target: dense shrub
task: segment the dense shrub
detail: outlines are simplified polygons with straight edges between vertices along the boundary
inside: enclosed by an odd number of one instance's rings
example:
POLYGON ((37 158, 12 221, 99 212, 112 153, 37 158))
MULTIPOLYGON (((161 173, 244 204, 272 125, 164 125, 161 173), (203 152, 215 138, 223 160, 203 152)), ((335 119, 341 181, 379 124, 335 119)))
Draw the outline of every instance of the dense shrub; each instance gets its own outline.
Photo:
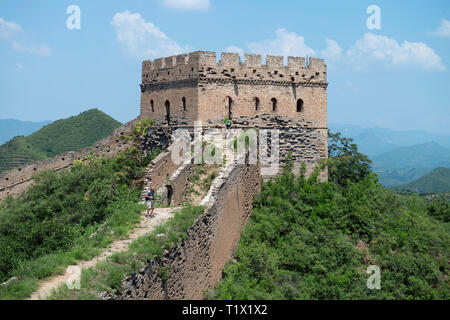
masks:
POLYGON ((11 276, 13 270, 20 268, 23 263, 53 252, 66 250, 72 247, 77 239, 83 235, 89 226, 98 225, 104 222, 106 218, 114 214, 118 203, 136 203, 139 198, 139 189, 133 186, 132 182, 142 176, 144 167, 148 164, 150 158, 143 158, 137 148, 131 148, 113 158, 102 158, 92 157, 85 163, 77 162, 69 169, 61 172, 47 171, 35 176, 35 185, 17 199, 8 198, 1 203, 0 214, 0 282, 11 276))
POLYGON ((224 277, 214 290, 208 293, 208 297, 214 299, 448 299, 450 295, 448 280, 450 232, 448 223, 449 211, 448 203, 426 203, 416 195, 403 197, 383 187, 377 181, 377 176, 371 172, 367 157, 359 153, 351 141, 338 135, 331 135, 329 170, 329 181, 321 183, 317 180, 318 170, 306 180, 304 166, 299 176, 292 175, 292 165, 286 167, 282 175, 263 184, 262 191, 255 200, 252 216, 243 233, 234 259, 224 270, 224 277), (378 265, 381 271, 381 290, 369 290, 366 285, 369 275, 365 272, 370 265, 378 265))
POLYGON ((350 183, 346 190, 331 182, 319 183, 313 178, 295 177, 288 172, 283 175, 266 183, 256 200, 252 217, 244 231, 236 255, 236 262, 230 264, 224 271, 225 276, 216 289, 212 297, 223 299, 427 299, 448 298, 450 293, 447 281, 449 252, 447 247, 450 242, 448 224, 442 224, 428 216, 424 202, 416 197, 401 198, 381 186, 369 177, 357 183, 350 183), (374 263, 381 268, 381 290, 369 290, 366 286, 367 277, 366 268, 374 263))
POLYGON ((450 204, 449 202, 439 201, 434 201, 430 203, 429 203, 427 207, 429 215, 441 221, 446 222, 450 222, 450 204))
POLYGON ((341 186, 347 186, 349 182, 357 182, 367 177, 371 172, 371 161, 368 156, 359 152, 356 144, 354 144, 352 139, 344 137, 339 133, 334 133, 328 132, 328 169, 329 181, 332 181, 341 186))

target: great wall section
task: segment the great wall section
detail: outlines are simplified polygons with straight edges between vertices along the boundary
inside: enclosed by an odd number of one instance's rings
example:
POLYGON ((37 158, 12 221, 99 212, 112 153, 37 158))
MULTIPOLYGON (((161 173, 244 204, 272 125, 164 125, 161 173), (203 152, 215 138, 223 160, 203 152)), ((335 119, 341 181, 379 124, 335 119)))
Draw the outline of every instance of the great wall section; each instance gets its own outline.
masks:
MULTIPOLYGON (((303 162, 310 173, 328 154, 327 134, 326 77, 326 67, 321 59, 288 57, 288 65, 284 66, 283 57, 267 56, 265 66, 261 62, 261 55, 245 55, 245 62, 241 62, 238 54, 223 53, 220 62, 216 61, 216 53, 202 51, 143 62, 142 72, 140 116, 114 131, 111 135, 92 146, 76 152, 71 152, 5 172, 0 177, 0 202, 9 195, 17 196, 33 184, 33 175, 46 170, 63 170, 70 167, 75 161, 85 161, 92 155, 113 156, 133 145, 133 140, 124 138, 131 135, 134 126, 139 120, 150 118, 155 121, 148 133, 135 143, 140 149, 148 153, 158 147, 164 150, 147 166, 143 194, 150 185, 155 185, 161 204, 180 206, 194 165, 192 160, 182 163, 174 163, 172 155, 174 147, 172 134, 178 129, 192 140, 196 135, 195 128, 196 121, 203 122, 199 133, 203 138, 216 135, 211 130, 217 129, 224 133, 224 119, 232 119, 232 129, 236 131, 224 141, 230 141, 240 135, 241 130, 277 130, 277 136, 267 135, 267 154, 272 154, 276 147, 281 162, 289 155, 293 160, 296 173, 303 162)), ((105 294, 102 299, 203 299, 206 290, 215 286, 221 278, 222 269, 231 258, 238 244, 241 232, 251 215, 253 198, 260 190, 262 178, 266 176, 261 174, 262 165, 259 161, 259 153, 257 163, 249 163, 247 153, 243 164, 238 164, 237 158, 224 164, 201 203, 205 206, 204 212, 187 232, 188 237, 164 254, 162 258, 155 258, 141 271, 128 277, 117 294, 105 294), (162 268, 169 270, 169 277, 164 282, 159 275, 162 268)), ((325 169, 320 175, 321 180, 327 180, 327 173, 325 169)), ((257 146, 261 146, 261 136, 257 137, 257 146)), ((219 133, 222 138, 227 134, 219 133)))
MULTIPOLYGON (((222 270, 233 254, 238 244, 241 232, 251 215, 253 199, 260 189, 259 165, 254 165, 227 163, 213 182, 209 191, 201 203, 205 208, 204 212, 187 231, 187 239, 182 240, 168 251, 160 258, 155 258, 144 268, 137 273, 130 275, 123 283, 119 293, 115 294, 105 293, 101 299, 127 300, 142 299, 158 300, 189 299, 203 299, 205 291, 215 286, 221 278, 222 270), (162 268, 168 271, 168 279, 162 279, 161 274, 162 268)), ((180 192, 185 185, 182 181, 189 177, 189 170, 182 170, 178 173, 174 174, 173 179, 179 177, 181 181, 177 182, 180 192)))
POLYGON ((8 195, 15 196, 20 194, 33 184, 33 176, 41 172, 48 170, 60 171, 70 167, 76 161, 86 161, 90 155, 100 155, 113 156, 129 147, 131 144, 130 140, 124 139, 124 137, 131 134, 131 131, 138 119, 135 119, 118 128, 109 136, 95 143, 94 145, 75 152, 68 152, 46 160, 30 163, 26 165, 3 172, 0 176, 0 201, 5 199, 8 195))
MULTIPOLYGON (((242 62, 238 53, 222 53, 218 62, 216 52, 199 51, 143 62, 142 67, 141 99, 140 110, 141 117, 154 119, 157 125, 164 125, 173 128, 186 128, 192 132, 195 121, 201 121, 203 128, 224 128, 224 119, 231 119, 233 128, 279 129, 279 143, 280 157, 284 158, 290 151, 297 171, 300 163, 305 163, 309 173, 323 159, 328 157, 327 126, 327 71, 323 60, 318 58, 288 57, 285 66, 285 57, 267 55, 264 65, 260 54, 245 54, 242 62)), ((326 172, 320 177, 326 180, 326 172)))

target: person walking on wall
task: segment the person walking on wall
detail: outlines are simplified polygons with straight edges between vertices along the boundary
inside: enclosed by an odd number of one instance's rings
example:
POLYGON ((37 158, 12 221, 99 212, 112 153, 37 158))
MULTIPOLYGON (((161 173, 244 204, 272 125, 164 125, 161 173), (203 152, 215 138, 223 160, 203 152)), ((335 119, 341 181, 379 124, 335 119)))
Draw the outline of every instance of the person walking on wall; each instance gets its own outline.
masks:
POLYGON ((152 218, 154 217, 153 213, 154 209, 154 187, 152 186, 151 185, 150 190, 148 190, 145 198, 146 200, 147 205, 147 209, 146 218, 152 218))
POLYGON ((225 123, 226 127, 226 139, 229 139, 230 135, 230 130, 232 123, 230 119, 226 119, 225 123))

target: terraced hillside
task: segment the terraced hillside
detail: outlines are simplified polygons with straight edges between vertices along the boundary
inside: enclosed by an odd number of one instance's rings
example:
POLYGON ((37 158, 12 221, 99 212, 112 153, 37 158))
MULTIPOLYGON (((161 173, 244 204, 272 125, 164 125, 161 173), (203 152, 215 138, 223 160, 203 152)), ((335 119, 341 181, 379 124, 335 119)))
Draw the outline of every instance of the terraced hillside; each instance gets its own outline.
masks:
POLYGON ((0 172, 6 171, 23 165, 32 162, 46 159, 47 158, 46 154, 38 149, 28 142, 26 138, 22 136, 17 136, 1 146, 0 147, 0 172))
POLYGON ((43 160, 68 151, 77 151, 94 143, 110 134, 122 124, 108 115, 97 109, 91 109, 76 116, 56 121, 46 126, 27 137, 19 136, 12 139, 0 147, 0 173, 10 169, 15 168, 34 161, 43 160))

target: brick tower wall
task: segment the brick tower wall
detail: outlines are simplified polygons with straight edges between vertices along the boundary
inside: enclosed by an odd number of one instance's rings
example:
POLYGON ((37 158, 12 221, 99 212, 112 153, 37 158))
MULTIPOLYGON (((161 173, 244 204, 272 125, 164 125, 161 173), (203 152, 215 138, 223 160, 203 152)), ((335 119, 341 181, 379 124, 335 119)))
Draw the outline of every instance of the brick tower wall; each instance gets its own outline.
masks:
MULTIPOLYGON (((280 128, 280 156, 283 160, 287 154, 292 151, 295 165, 297 170, 301 162, 306 163, 309 173, 317 164, 319 160, 327 158, 327 77, 326 66, 322 59, 314 58, 288 57, 286 65, 284 57, 267 55, 264 64, 261 55, 246 54, 243 62, 237 53, 222 53, 218 62, 215 52, 198 51, 192 53, 157 59, 153 61, 144 61, 142 65, 141 106, 141 117, 155 119, 157 127, 167 125, 166 108, 166 100, 170 105, 170 127, 174 129, 180 126, 192 127, 194 120, 201 120, 204 127, 224 127, 223 120, 229 117, 231 100, 231 117, 234 127, 241 127, 280 128), (297 108, 300 98, 302 102, 301 111, 297 108), (273 109, 273 99, 276 99, 276 110, 273 109), (259 101, 257 109, 255 103, 259 101)), ((325 174, 321 180, 327 179, 325 174)))
POLYGON ((242 63, 237 53, 222 53, 220 61, 216 62, 216 53, 202 51, 143 62, 142 68, 141 101, 141 116, 155 119, 160 124, 166 123, 166 100, 170 105, 170 119, 172 124, 188 123, 192 124, 193 120, 212 120, 223 119, 229 115, 229 98, 231 98, 232 117, 247 116, 266 113, 271 113, 304 119, 312 122, 315 127, 327 128, 326 67, 322 59, 311 58, 307 66, 305 58, 288 57, 288 64, 284 66, 284 57, 267 55, 266 63, 262 64, 262 55, 246 54, 242 63), (303 102, 302 112, 297 112, 297 102, 300 98, 303 102), (274 112, 272 99, 276 99, 276 109, 274 112), (256 111, 256 98, 260 100, 256 111), (183 108, 183 97, 186 102, 183 108), (151 104, 153 100, 153 111, 151 104))

